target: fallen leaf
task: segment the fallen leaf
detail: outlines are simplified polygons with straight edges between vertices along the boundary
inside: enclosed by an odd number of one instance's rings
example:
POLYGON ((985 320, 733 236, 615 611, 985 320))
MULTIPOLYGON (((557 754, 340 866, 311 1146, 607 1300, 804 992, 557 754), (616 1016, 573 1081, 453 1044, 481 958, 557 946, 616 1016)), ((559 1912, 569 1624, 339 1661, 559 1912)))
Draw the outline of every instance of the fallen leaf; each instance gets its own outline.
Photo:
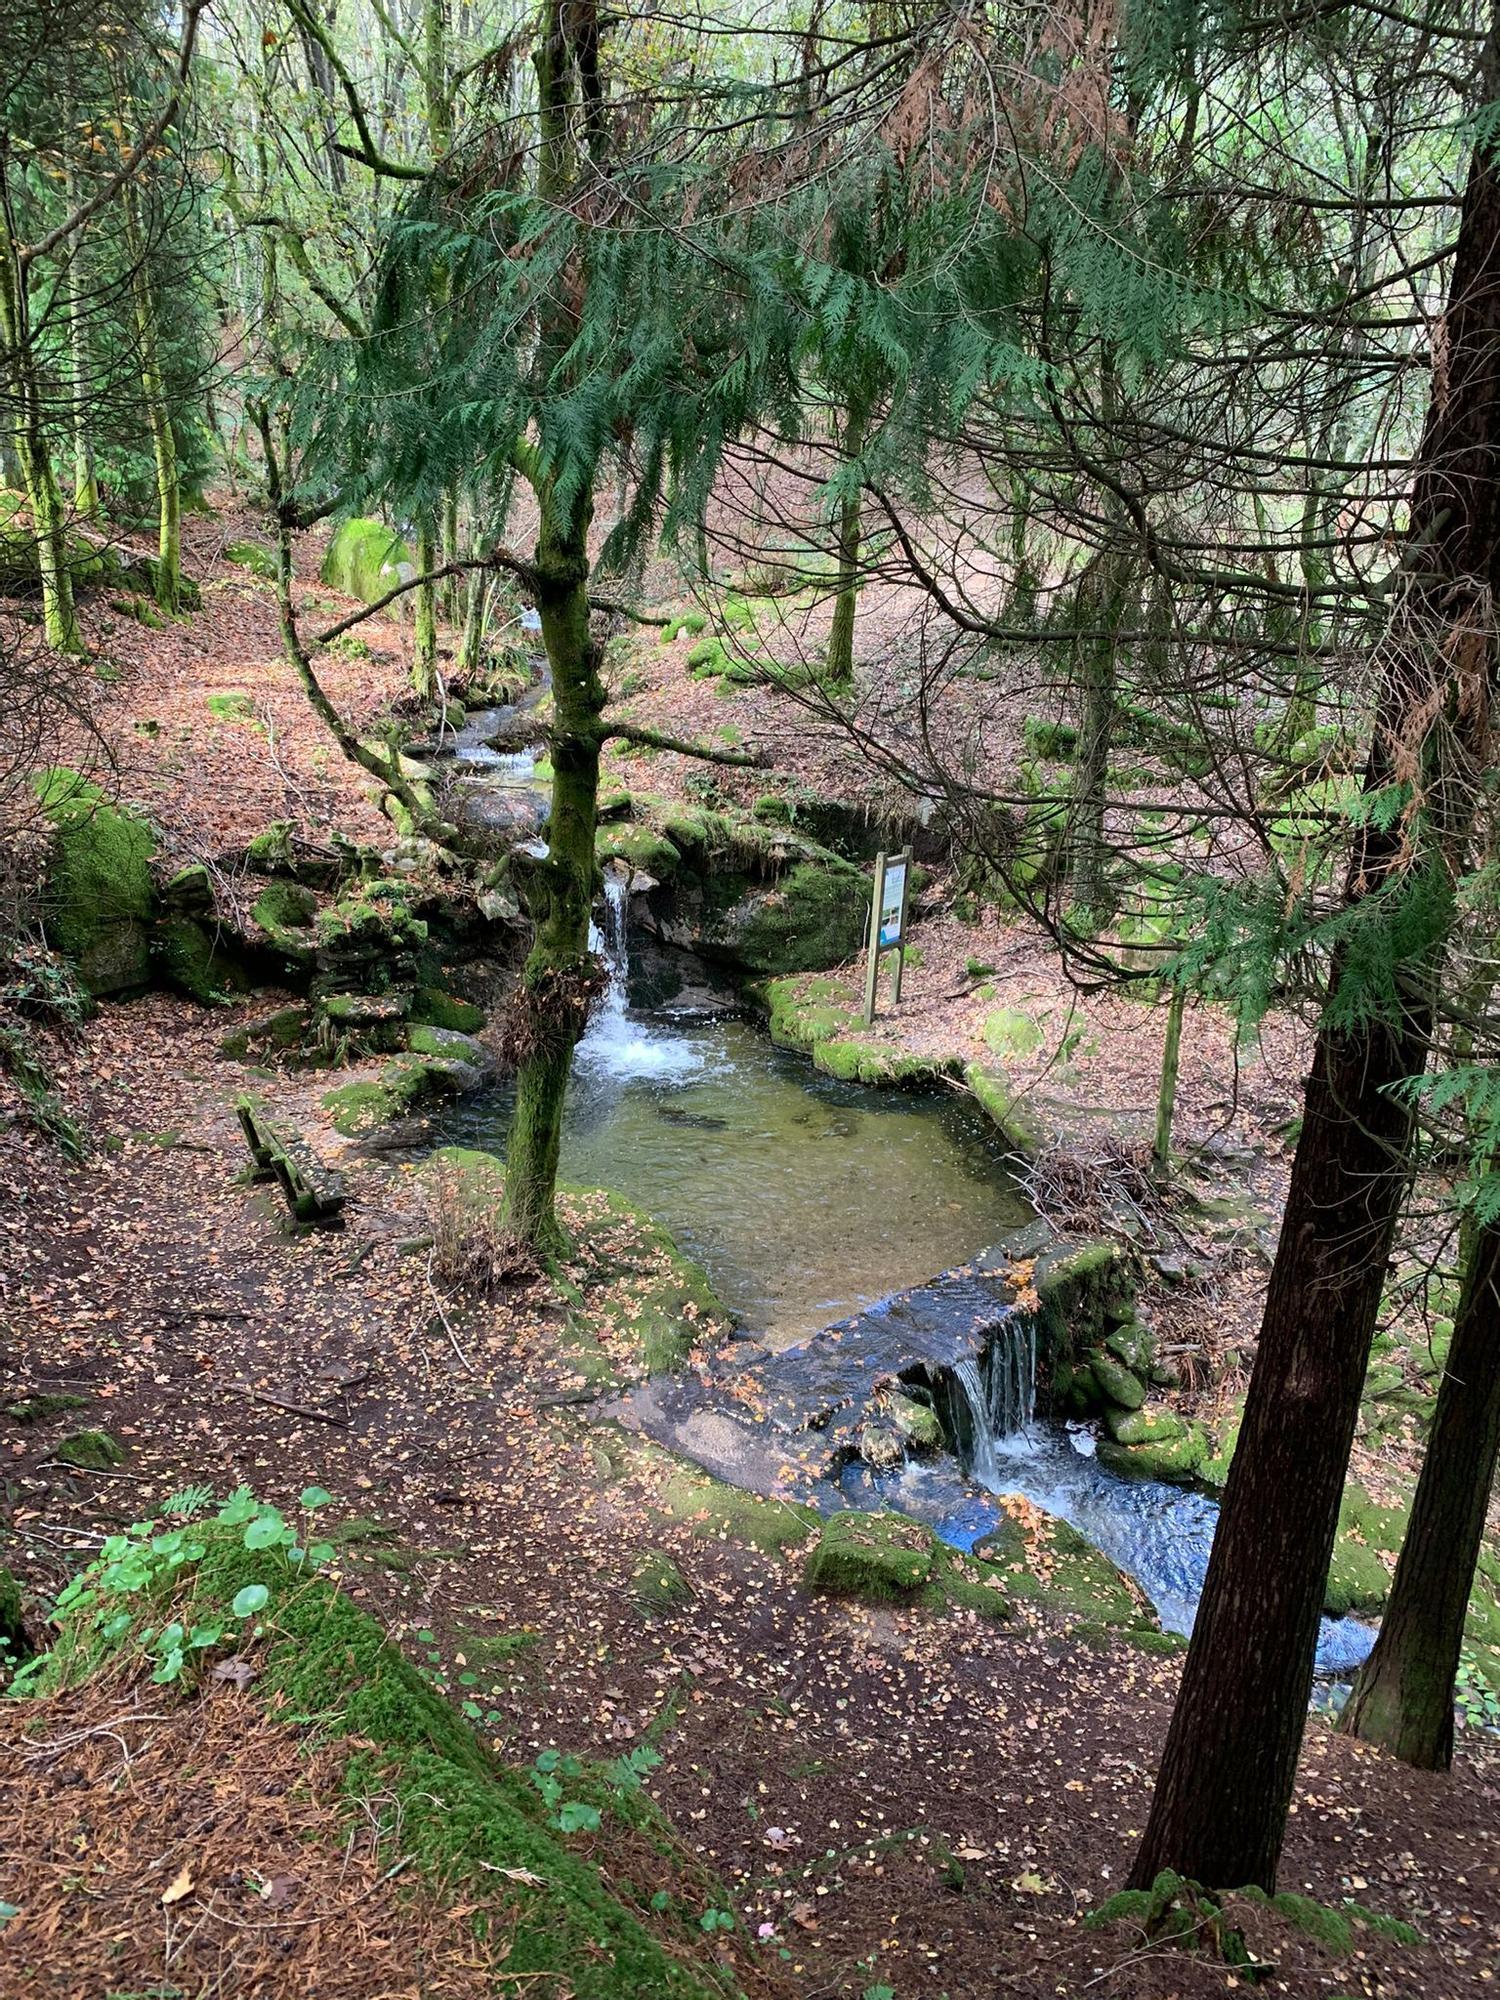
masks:
POLYGON ((171 1906, 182 1900, 191 1892, 193 1885, 193 1877, 190 1863, 185 1862, 168 1887, 162 1892, 160 1900, 162 1905, 171 1906))

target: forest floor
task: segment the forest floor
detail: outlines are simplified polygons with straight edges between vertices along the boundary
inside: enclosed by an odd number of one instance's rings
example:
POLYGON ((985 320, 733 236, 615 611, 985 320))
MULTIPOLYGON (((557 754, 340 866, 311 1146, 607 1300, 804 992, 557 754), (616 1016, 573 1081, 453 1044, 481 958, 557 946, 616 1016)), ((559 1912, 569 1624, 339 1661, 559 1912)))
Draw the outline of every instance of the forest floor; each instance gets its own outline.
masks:
MULTIPOLYGON (((418 1175, 395 1158, 346 1149, 350 1227, 292 1236, 265 1191, 247 1187, 232 1101, 240 1072, 216 1053, 236 1015, 159 995, 111 1006, 55 1050, 60 1089, 95 1141, 76 1168, 20 1123, 0 1124, 0 1312, 5 1319, 6 1397, 62 1391, 87 1400, 70 1418, 0 1428, 12 1562, 37 1600, 52 1595, 101 1538, 193 1481, 291 1506, 310 1483, 335 1495, 336 1574, 512 1763, 552 1746, 610 1757, 648 1736, 664 1758, 648 1789, 725 1888, 758 1992, 801 2000, 1216 1995, 1246 1983, 1226 1965, 1083 1921, 1123 1880, 1146 1809, 1179 1666, 1117 1642, 1102 1648, 1041 1615, 1009 1623, 833 1602, 798 1587, 798 1553, 724 1529, 709 1494, 685 1505, 672 1462, 588 1413, 555 1337, 565 1306, 543 1279, 456 1312, 435 1298, 417 1239, 431 1221, 418 1175), (115 1468, 76 1471, 52 1456, 62 1430, 106 1427, 126 1451, 115 1468), (675 1560, 689 1595, 645 1615, 632 1584, 648 1550, 675 1560)), ((370 1994, 490 1991, 495 1968, 464 1962, 463 1916, 399 1895, 369 1843, 346 1841, 326 1769, 298 1761, 300 1732, 226 1689, 184 1714, 148 1687, 125 1699, 70 1697, 44 1719, 45 1759, 12 1715, 0 1720, 0 1897, 21 1907, 0 1952, 0 1993, 47 1997, 131 1991, 370 1994), (163 1916, 163 1888, 189 1857, 196 1959, 163 1916), (243 1884, 277 1882, 274 1953, 243 1884), (208 1763, 214 1783, 169 1782, 169 1772, 208 1763), (321 1821, 329 1865, 310 1866, 308 1836, 321 1821)), ((1451 1776, 1418 1775, 1313 1721, 1304 1750, 1280 1885, 1338 1908, 1348 1899, 1416 1926, 1424 1942, 1404 1945, 1360 1924, 1345 1956, 1282 1913, 1236 1907, 1251 1947, 1277 1964, 1265 1990, 1296 1995, 1454 1996, 1493 1991, 1500 1965, 1500 1742, 1465 1731, 1451 1776)), ((174 859, 210 858, 279 816, 378 835, 379 816, 311 722, 281 659, 270 595, 213 555, 243 524, 197 529, 208 609, 162 635, 122 623, 105 641, 116 671, 96 710, 122 785, 169 833, 174 859), (216 720, 208 694, 248 693, 250 720, 216 720)), ((983 1030, 960 960, 978 958, 1033 1009, 1072 1006, 1040 950, 998 926, 968 930, 934 914, 896 1026, 905 1044, 983 1030)), ((1088 1093, 1146 1103, 1154 1032, 1091 1011, 1088 1093)), ((402 641, 395 627, 328 673, 334 697, 372 720, 400 689, 402 641)), ((1184 1060, 1184 1129, 1208 1139, 1234 1093, 1233 1051, 1204 1034, 1184 1060)), ((1245 1100, 1263 1134, 1295 1104, 1299 1035, 1286 1028, 1245 1100)), ((1252 1331, 1257 1262, 1245 1256, 1187 1308, 1252 1331)), ((265 1087, 275 1105, 313 1126, 324 1077, 283 1075, 265 1087)), ((598 1279, 608 1242, 576 1274, 606 1342, 618 1302, 598 1279)), ((690 724, 665 663, 639 708, 690 724)), ((759 726, 795 757, 805 724, 769 709, 759 726)))

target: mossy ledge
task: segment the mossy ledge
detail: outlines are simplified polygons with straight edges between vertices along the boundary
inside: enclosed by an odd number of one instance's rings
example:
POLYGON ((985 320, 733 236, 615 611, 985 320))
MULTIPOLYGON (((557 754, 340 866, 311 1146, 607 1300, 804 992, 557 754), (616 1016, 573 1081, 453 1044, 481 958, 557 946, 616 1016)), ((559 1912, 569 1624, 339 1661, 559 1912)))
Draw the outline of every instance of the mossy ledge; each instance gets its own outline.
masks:
MULTIPOLYGON (((246 1551, 239 1533, 209 1525, 199 1535, 206 1552, 171 1594, 171 1613, 189 1628, 256 1584, 269 1592, 254 1631, 255 1695, 287 1720, 351 1746, 343 1783, 351 1820, 373 1809, 389 1819, 394 1802, 403 1851, 435 1892, 464 1901, 470 1890, 486 1912, 474 1922, 506 1940, 505 1980, 573 1994, 576 2000, 626 2000, 646 1992, 670 2000, 731 2000, 739 1989, 680 1912, 629 1909, 607 1884, 591 1854, 608 1846, 612 1821, 646 1835, 665 1859, 675 1849, 668 1826, 644 1796, 617 1794, 599 1772, 579 1780, 604 1815, 604 1830, 571 1841, 556 1831, 530 1773, 499 1764, 366 1614, 341 1589, 317 1576, 304 1578, 278 1555, 246 1551)), ((96 1672, 129 1672, 139 1661, 137 1630, 169 1609, 163 1591, 142 1603, 130 1630, 105 1647, 85 1613, 64 1625, 39 1686, 45 1691, 78 1684, 96 1672)))
POLYGON ((955 1057, 919 1055, 866 1038, 845 981, 819 974, 771 979, 759 992, 768 1010, 771 1038, 777 1045, 809 1055, 816 1070, 841 1080, 886 1087, 924 1087, 959 1074, 961 1065, 955 1057))

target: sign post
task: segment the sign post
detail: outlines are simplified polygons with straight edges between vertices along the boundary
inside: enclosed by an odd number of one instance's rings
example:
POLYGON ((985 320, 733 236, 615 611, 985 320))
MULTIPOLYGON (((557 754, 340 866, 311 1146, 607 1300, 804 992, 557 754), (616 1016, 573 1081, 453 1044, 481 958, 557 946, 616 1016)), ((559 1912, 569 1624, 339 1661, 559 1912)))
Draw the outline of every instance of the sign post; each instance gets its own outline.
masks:
POLYGON ((889 857, 882 851, 876 858, 867 959, 863 1019, 865 1027, 874 1023, 877 982, 881 955, 891 950, 896 953, 893 983, 893 1004, 900 1005, 904 961, 904 942, 907 923, 911 853, 909 848, 889 857))

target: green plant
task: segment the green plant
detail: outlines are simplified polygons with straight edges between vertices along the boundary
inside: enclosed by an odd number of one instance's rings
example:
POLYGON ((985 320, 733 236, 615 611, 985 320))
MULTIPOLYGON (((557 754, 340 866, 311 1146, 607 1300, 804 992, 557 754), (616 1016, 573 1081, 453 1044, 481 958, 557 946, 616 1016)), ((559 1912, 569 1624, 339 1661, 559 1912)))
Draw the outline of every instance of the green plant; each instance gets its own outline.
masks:
POLYGON ((1500 1691, 1486 1675, 1473 1654, 1466 1647, 1461 1656, 1454 1689, 1455 1705, 1467 1726, 1500 1733, 1500 1691))
MULTIPOLYGON (((186 1567, 202 1561, 208 1544, 191 1526, 212 1504, 212 1490, 196 1485, 171 1496, 163 1511, 178 1518, 180 1525, 164 1527, 158 1518, 145 1519, 106 1539, 98 1557, 67 1584, 56 1601, 56 1614, 76 1625, 82 1613, 91 1612, 84 1629, 89 1641, 106 1650, 121 1646, 131 1635, 154 1665, 150 1678, 156 1684, 175 1683, 226 1639, 237 1638, 270 1600, 267 1584, 256 1582, 242 1586, 227 1603, 196 1607, 191 1625, 175 1618, 160 1626, 138 1624, 138 1605, 146 1605, 186 1567)), ((316 1570, 333 1557, 332 1545, 321 1541, 307 1546, 279 1509, 259 1500, 243 1485, 218 1510, 215 1518, 220 1527, 242 1530, 243 1547, 251 1552, 277 1552, 289 1571, 316 1570)), ((11 1692, 25 1693, 46 1676, 54 1656, 42 1653, 16 1675, 11 1692)), ((329 1502, 331 1495, 312 1485, 301 1493, 301 1508, 309 1515, 329 1502)))

